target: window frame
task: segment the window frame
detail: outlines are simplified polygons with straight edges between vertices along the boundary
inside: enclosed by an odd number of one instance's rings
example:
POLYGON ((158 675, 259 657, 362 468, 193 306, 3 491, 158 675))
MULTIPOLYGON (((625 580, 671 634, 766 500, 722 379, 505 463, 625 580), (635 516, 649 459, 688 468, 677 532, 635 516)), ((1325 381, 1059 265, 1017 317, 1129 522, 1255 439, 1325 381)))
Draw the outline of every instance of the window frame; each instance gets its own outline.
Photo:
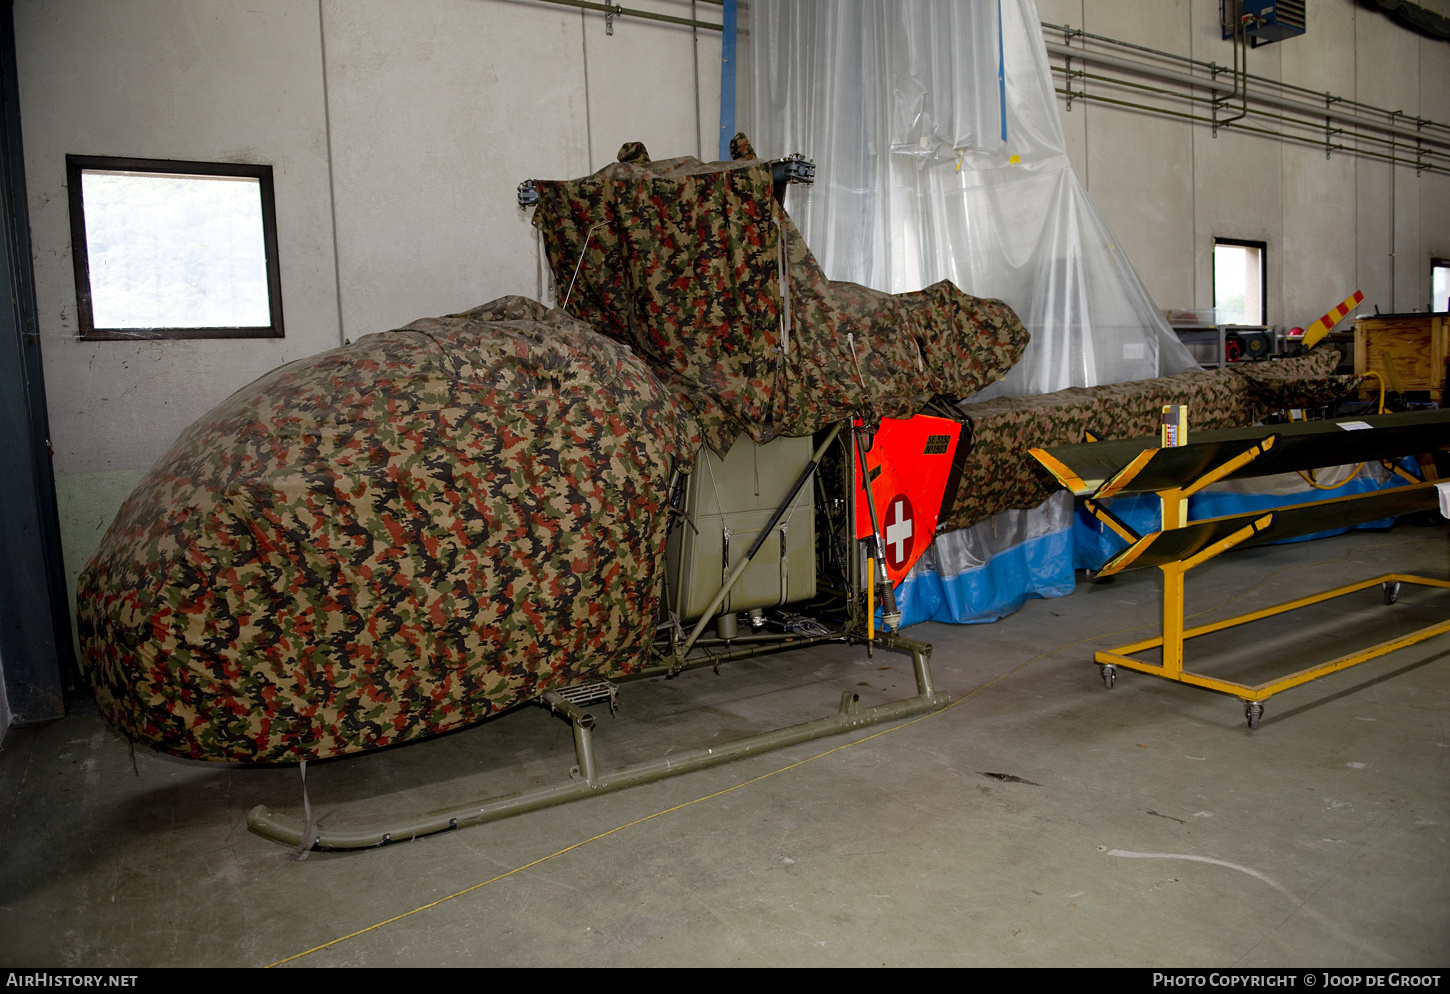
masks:
MULTIPOLYGON (((1214 236, 1213 240, 1212 267, 1213 305, 1217 316, 1218 303, 1217 296, 1217 248, 1221 245, 1258 249, 1259 253, 1259 320, 1247 320, 1238 326, 1244 327, 1258 327, 1267 326, 1268 309, 1267 292, 1268 285, 1267 274, 1267 263, 1268 247, 1267 242, 1262 241, 1214 236)), ((1216 319, 1216 323, 1225 324, 1229 323, 1216 319)))
POLYGON ((89 341, 117 341, 191 339, 245 339, 286 337, 283 317, 273 175, 272 165, 66 154, 66 163, 79 337, 89 341), (97 170, 182 175, 235 177, 257 180, 260 192, 270 323, 262 326, 103 328, 95 327, 82 184, 82 170, 97 170))
POLYGON ((1437 270, 1443 270, 1447 271, 1447 277, 1450 277, 1450 258, 1442 258, 1432 257, 1430 261, 1431 263, 1430 282, 1431 291, 1430 310, 1433 313, 1445 313, 1450 312, 1450 306, 1444 311, 1437 311, 1434 309, 1436 302, 1434 295, 1434 278, 1437 270))

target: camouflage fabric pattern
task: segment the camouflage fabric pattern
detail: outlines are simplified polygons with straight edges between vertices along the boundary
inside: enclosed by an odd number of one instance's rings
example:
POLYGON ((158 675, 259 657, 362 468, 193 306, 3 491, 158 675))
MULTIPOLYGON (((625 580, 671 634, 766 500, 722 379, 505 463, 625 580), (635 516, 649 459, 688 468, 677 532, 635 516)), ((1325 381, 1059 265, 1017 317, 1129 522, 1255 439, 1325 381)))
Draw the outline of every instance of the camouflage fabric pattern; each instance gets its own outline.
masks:
POLYGON ((939 531, 965 528, 1005 510, 1035 508, 1060 487, 1027 450, 1033 448, 1082 442, 1087 431, 1100 438, 1150 437, 1156 445, 1163 405, 1188 405, 1188 433, 1247 426, 1288 407, 1314 407, 1342 397, 1359 387, 1360 376, 1333 376, 1339 353, 1320 349, 1297 358, 1235 365, 1226 368, 1088 388, 1073 388, 1043 395, 995 399, 959 408, 973 420, 975 441, 953 506, 939 525, 939 531))
POLYGON ((240 391, 188 429, 129 497, 79 583, 79 622, 85 661, 104 715, 130 738, 180 756, 221 761, 297 761, 386 746, 465 725, 556 686, 639 669, 653 633, 666 531, 667 478, 674 460, 690 458, 699 441, 667 391, 630 351, 562 314, 521 298, 506 298, 466 313, 426 320, 281 367, 240 391))
POLYGON ((689 157, 652 162, 639 142, 622 147, 618 161, 591 176, 567 182, 536 181, 540 201, 535 215, 560 295, 568 312, 638 351, 698 419, 710 447, 723 454, 742 430, 760 444, 778 435, 801 436, 849 416, 908 418, 935 396, 963 400, 1005 375, 1025 349, 1029 334, 1007 304, 968 296, 946 280, 918 292, 893 295, 827 279, 796 227, 774 198, 770 164, 756 160, 743 136, 735 137, 732 163, 704 163, 689 157))

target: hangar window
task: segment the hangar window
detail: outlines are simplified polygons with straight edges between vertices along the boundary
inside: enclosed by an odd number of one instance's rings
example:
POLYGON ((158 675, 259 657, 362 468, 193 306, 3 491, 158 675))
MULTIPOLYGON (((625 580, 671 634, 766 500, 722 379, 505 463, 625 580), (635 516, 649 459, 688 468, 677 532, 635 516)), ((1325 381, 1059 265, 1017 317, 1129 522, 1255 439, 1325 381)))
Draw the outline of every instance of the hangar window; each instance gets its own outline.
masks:
POLYGON ((1450 259, 1432 258, 1431 263, 1432 267, 1431 280, 1432 293, 1431 312, 1445 312, 1450 311, 1450 259))
POLYGON ((282 337, 283 330, 272 172, 270 165, 235 164, 67 155, 67 171, 71 227, 80 332, 83 339, 202 338, 282 337))
POLYGON ((1264 289, 1266 285, 1266 243, 1223 238, 1215 238, 1213 260, 1214 306, 1217 310, 1217 320, 1219 324, 1262 325, 1266 323, 1264 300, 1264 289))

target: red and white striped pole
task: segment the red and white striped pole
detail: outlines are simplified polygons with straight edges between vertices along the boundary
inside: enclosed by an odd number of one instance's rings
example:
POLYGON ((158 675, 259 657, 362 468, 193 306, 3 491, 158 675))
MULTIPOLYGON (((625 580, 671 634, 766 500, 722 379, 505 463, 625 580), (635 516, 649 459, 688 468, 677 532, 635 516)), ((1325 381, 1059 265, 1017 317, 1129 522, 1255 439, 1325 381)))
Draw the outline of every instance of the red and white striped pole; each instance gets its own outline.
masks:
POLYGON ((1324 315, 1305 330, 1302 343, 1306 349, 1311 348, 1324 338, 1336 324, 1349 314, 1352 309, 1364 300, 1364 296, 1361 291, 1357 291, 1335 308, 1324 315))

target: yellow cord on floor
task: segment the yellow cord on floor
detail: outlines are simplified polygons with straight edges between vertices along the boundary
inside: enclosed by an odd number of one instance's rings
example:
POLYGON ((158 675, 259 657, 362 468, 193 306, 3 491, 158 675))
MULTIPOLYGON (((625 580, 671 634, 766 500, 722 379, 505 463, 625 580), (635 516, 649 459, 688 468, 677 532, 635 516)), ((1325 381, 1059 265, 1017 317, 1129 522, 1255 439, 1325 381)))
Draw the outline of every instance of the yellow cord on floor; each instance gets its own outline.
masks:
MULTIPOLYGON (((1344 481, 1334 485, 1322 485, 1315 480, 1312 470, 1307 472, 1302 470, 1296 471, 1311 487, 1322 490, 1336 490, 1343 486, 1357 475, 1365 463, 1361 462, 1355 466, 1353 471, 1348 475, 1344 481)), ((1377 414, 1386 414, 1385 401, 1385 383, 1383 378, 1377 371, 1368 370, 1362 375, 1375 377, 1379 382, 1379 400, 1377 414)))

